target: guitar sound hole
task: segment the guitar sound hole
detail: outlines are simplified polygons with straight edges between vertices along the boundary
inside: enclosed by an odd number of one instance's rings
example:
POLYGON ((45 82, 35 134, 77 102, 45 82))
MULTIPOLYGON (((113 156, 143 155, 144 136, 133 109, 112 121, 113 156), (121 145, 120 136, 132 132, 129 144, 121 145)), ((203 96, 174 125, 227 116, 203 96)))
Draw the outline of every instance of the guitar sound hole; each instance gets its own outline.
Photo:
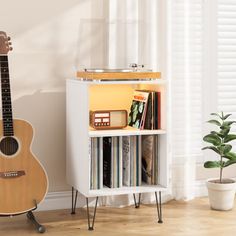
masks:
POLYGON ((17 140, 15 138, 11 137, 6 137, 2 139, 0 143, 0 150, 3 154, 8 156, 13 155, 17 152, 19 146, 17 140))

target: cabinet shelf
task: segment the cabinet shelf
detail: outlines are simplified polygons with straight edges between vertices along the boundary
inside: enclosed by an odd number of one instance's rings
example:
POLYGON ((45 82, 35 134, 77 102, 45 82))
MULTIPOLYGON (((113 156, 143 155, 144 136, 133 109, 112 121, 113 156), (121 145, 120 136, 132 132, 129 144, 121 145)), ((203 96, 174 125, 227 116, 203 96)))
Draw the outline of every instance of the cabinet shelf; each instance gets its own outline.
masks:
POLYGON ((115 195, 130 194, 137 193, 145 193, 159 191, 163 191, 167 190, 167 188, 161 185, 144 185, 140 186, 127 186, 116 188, 111 188, 105 187, 101 189, 95 190, 90 190, 87 196, 88 197, 103 196, 107 196, 114 195, 114 191, 115 193, 115 195))
POLYGON ((134 128, 130 126, 125 127, 127 128, 119 129, 99 130, 96 130, 90 127, 89 133, 89 137, 99 137, 116 136, 123 136, 140 135, 153 135, 162 134, 166 134, 166 130, 142 130, 134 128))

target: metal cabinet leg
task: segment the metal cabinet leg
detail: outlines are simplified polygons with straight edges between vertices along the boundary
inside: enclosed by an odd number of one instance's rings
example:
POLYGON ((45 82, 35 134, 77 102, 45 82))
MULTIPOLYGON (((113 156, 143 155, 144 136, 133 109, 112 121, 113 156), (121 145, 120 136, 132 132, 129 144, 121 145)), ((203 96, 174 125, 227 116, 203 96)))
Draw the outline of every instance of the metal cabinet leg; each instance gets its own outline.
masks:
POLYGON ((162 208, 161 195, 161 191, 159 191, 159 199, 158 201, 157 192, 155 192, 156 202, 157 207, 158 219, 158 223, 163 223, 162 216, 162 208))
POLYGON ((93 220, 91 225, 90 220, 89 208, 88 203, 88 198, 86 198, 87 210, 88 224, 88 230, 94 230, 94 224, 96 215, 96 211, 97 207, 98 197, 96 197, 95 210, 94 208, 93 220))
POLYGON ((72 187, 72 209, 71 214, 75 214, 76 206, 77 202, 78 190, 75 190, 75 198, 74 195, 74 187, 72 187))
POLYGON ((139 208, 140 206, 141 193, 139 193, 138 204, 136 201, 136 195, 134 194, 133 193, 134 201, 135 208, 139 208))

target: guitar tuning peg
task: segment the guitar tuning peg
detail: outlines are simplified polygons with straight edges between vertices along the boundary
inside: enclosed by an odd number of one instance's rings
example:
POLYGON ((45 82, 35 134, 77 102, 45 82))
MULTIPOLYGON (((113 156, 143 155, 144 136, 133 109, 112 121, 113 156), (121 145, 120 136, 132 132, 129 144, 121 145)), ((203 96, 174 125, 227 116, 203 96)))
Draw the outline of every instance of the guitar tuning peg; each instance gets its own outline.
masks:
POLYGON ((9 41, 8 45, 12 45, 11 41, 10 43, 9 41))
POLYGON ((14 49, 11 47, 8 49, 11 51, 14 49))
POLYGON ((6 38, 8 39, 9 42, 11 39, 11 37, 6 38))

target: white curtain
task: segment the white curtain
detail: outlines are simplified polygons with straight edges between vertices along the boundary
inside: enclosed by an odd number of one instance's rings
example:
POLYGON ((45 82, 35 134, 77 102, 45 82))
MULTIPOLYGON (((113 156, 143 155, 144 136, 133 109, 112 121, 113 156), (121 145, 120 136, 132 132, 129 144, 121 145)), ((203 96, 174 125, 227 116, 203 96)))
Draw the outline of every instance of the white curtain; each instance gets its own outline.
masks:
MULTIPOLYGON (((144 0, 140 1, 132 0, 127 1, 125 0, 111 0, 109 3, 108 26, 108 45, 107 53, 108 57, 107 64, 109 68, 127 68, 130 63, 144 64, 146 68, 150 68, 157 71, 161 71, 161 65, 160 60, 162 52, 161 46, 161 42, 164 33, 160 27, 161 15, 161 1, 153 0, 144 0)), ((133 195, 121 196, 103 198, 103 204, 108 205, 126 205, 133 204, 133 195)), ((155 195, 154 194, 142 194, 141 202, 155 202, 155 195)))
MULTIPOLYGON (((109 58, 108 63, 110 67, 126 67, 129 63, 134 62, 144 64, 152 69, 161 71, 164 79, 169 81, 168 95, 169 101, 168 115, 169 157, 171 166, 170 177, 170 181, 172 189, 172 197, 179 199, 190 199, 194 197, 196 161, 201 157, 202 131, 202 89, 203 67, 202 63, 203 55, 203 4, 202 0, 174 0, 164 1, 160 0, 138 1, 119 1, 113 0, 109 2, 109 48, 108 52, 109 58)), ((150 195, 146 195, 146 201, 154 200, 150 195)), ((107 204, 111 198, 107 198, 107 204)))
POLYGON ((172 109, 171 116, 171 126, 172 168, 172 180, 173 196, 177 199, 190 199, 195 196, 196 164, 197 159, 201 156, 202 124, 202 89, 203 67, 202 63, 203 59, 203 0, 174 0, 170 1, 169 10, 170 12, 169 25, 171 25, 170 35, 171 45, 171 58, 169 62, 169 75, 171 82, 171 105, 172 109))

